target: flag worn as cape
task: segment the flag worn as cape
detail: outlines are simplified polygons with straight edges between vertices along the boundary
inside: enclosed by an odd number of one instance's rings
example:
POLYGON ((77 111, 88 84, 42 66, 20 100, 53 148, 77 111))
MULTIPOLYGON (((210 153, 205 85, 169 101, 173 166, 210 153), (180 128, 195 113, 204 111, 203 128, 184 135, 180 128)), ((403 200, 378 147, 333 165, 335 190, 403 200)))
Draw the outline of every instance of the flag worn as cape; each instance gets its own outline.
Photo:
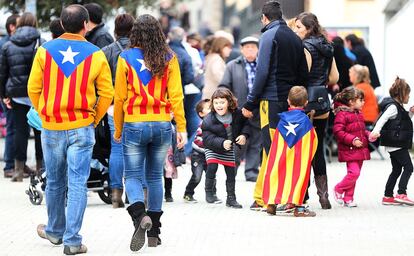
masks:
POLYGON ((279 114, 280 120, 276 129, 269 153, 266 169, 264 176, 263 195, 264 204, 281 204, 292 203, 298 205, 302 204, 308 185, 310 174, 311 162, 316 151, 318 143, 316 133, 308 117, 302 110, 296 109, 279 114))

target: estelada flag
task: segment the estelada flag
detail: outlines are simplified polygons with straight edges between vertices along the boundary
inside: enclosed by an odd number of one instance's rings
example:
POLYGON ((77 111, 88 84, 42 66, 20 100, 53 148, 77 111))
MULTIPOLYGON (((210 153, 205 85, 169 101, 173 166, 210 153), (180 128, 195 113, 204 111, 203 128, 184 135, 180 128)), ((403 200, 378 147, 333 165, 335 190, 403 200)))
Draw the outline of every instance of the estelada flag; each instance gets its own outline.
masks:
POLYGON ((308 117, 302 110, 295 109, 280 114, 280 120, 276 129, 269 153, 268 160, 264 175, 263 194, 263 199, 265 204, 281 204, 292 203, 298 205, 302 204, 308 185, 310 174, 311 163, 317 148, 317 138, 316 133, 308 117))

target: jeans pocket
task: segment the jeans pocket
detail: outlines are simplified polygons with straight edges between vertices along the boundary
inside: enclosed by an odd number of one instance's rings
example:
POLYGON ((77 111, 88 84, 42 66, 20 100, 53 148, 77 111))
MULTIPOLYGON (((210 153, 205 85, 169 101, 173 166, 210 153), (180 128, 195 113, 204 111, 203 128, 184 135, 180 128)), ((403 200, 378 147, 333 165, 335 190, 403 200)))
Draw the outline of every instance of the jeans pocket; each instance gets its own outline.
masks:
POLYGON ((61 140, 57 134, 53 134, 53 132, 45 131, 43 131, 41 135, 41 140, 42 144, 46 146, 47 148, 51 148, 53 149, 58 147, 61 140))
POLYGON ((91 126, 87 126, 89 127, 80 128, 77 130, 76 137, 76 143, 78 146, 85 147, 90 147, 95 145, 95 131, 93 127, 91 126))
POLYGON ((171 145, 172 139, 172 130, 171 126, 164 128, 160 128, 161 142, 161 144, 166 144, 171 145))
POLYGON ((136 146, 141 144, 141 142, 143 130, 139 129, 135 129, 125 128, 123 136, 124 136, 124 144, 127 145, 131 145, 136 146))

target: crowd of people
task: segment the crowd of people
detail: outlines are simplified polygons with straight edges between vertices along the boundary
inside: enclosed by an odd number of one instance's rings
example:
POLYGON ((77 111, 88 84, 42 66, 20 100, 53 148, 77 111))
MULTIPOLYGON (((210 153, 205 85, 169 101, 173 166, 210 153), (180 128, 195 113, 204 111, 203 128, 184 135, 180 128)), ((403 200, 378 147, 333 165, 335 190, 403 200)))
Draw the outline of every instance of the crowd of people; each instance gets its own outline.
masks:
POLYGON ((413 128, 411 118, 414 108, 406 111, 403 105, 408 103, 410 88, 405 79, 397 78, 390 89, 390 96, 379 104, 373 90, 380 85, 373 58, 361 39, 354 35, 329 40, 316 15, 305 11, 288 22, 284 20, 279 2, 271 0, 264 4, 261 15, 262 37, 248 36, 236 43, 231 33, 219 31, 203 39, 198 33, 187 33, 188 27, 171 26, 167 29, 152 15, 141 15, 136 18, 129 14, 121 14, 115 17, 115 41, 105 26, 103 8, 95 3, 67 6, 62 11, 61 17, 49 22, 53 40, 46 42, 41 37, 35 16, 28 12, 8 17, 6 24, 8 35, 0 42, 0 96, 7 129, 4 152, 4 177, 19 183, 31 173, 45 169, 47 178, 46 197, 48 223, 37 225, 38 235, 56 245, 64 243, 64 253, 70 255, 88 252, 80 232, 87 199, 87 182, 94 145, 103 139, 110 145, 109 166, 112 208, 125 207, 124 190, 129 204, 127 210, 131 217, 134 229, 130 244, 131 251, 139 251, 147 241, 150 248, 161 245, 160 233, 163 199, 172 203, 172 178, 176 178, 176 167, 190 160, 192 175, 183 195, 185 202, 197 203, 194 192, 205 172, 205 199, 208 204, 222 204, 216 193, 216 174, 221 164, 226 174, 226 206, 237 209, 243 208, 236 198, 236 174, 243 161, 245 181, 256 182, 251 210, 264 210, 271 215, 290 213, 297 217, 313 217, 317 214, 307 206, 312 169, 321 208, 327 210, 332 208, 329 198, 324 143, 328 126, 332 127, 338 146, 338 160, 347 164, 347 175, 334 187, 333 196, 337 203, 346 207, 355 207, 354 190, 364 161, 368 160, 373 146, 383 145, 390 154, 392 168, 382 201, 384 205, 414 204, 407 196, 407 185, 413 169, 409 150, 412 146, 413 128), (30 128, 26 115, 32 108, 40 115, 42 131, 35 129, 36 167, 32 169, 26 165, 30 128), (111 137, 98 138, 94 128, 106 126, 111 137), (399 177, 397 195, 393 191, 399 177), (334 98, 332 107, 329 94, 334 98))

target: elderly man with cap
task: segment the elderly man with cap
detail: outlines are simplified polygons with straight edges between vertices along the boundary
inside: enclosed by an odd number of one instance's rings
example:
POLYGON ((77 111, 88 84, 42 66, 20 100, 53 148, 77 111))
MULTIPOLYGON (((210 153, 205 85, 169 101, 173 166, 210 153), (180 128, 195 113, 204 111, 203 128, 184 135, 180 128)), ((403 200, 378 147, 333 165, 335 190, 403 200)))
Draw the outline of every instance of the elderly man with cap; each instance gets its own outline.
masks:
MULTIPOLYGON (((259 40, 255 37, 250 36, 243 38, 240 42, 242 55, 228 63, 222 80, 220 86, 225 87, 232 91, 238 100, 239 106, 243 106, 247 100, 247 96, 253 86, 256 72, 256 61, 258 53, 258 48, 259 40)), ((249 122, 251 133, 247 144, 241 149, 236 148, 236 161, 238 165, 243 156, 246 162, 245 165, 245 174, 246 180, 255 182, 257 178, 259 165, 260 165, 260 152, 262 147, 261 142, 261 133, 258 109, 254 114, 253 118, 249 119, 249 122)))

